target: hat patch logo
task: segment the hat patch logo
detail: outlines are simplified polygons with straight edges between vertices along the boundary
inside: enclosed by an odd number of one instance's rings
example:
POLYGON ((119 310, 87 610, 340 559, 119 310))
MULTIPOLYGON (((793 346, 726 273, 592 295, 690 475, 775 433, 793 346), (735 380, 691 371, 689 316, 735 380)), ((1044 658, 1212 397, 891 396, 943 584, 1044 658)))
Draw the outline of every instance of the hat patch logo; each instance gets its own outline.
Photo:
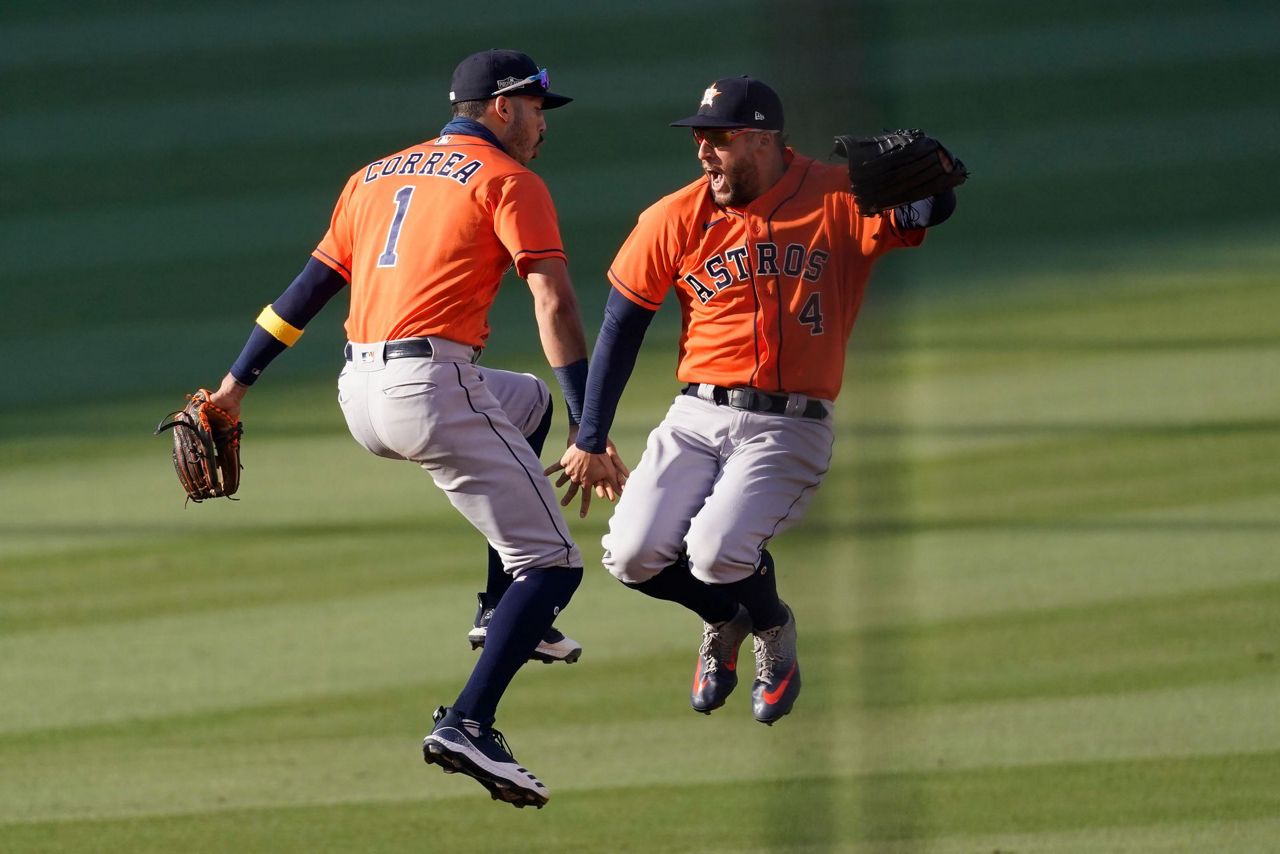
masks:
POLYGON ((721 92, 717 90, 713 84, 712 86, 707 88, 700 103, 700 106, 712 106, 714 98, 721 94, 721 92))
POLYGON ((500 89, 508 87, 520 82, 521 78, 513 77, 509 77, 496 81, 496 89, 500 89))
POLYGON ((764 121, 766 116, 757 110, 754 115, 756 121, 764 121))

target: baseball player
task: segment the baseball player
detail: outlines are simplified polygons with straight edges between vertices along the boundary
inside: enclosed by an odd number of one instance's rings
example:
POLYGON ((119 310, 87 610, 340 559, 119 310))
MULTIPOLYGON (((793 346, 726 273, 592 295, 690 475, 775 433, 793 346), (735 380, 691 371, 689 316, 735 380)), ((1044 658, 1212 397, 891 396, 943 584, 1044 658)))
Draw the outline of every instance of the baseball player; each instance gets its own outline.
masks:
POLYGON ((842 379, 846 347, 875 260, 894 248, 920 246, 927 228, 948 218, 956 202, 951 190, 873 216, 864 215, 855 202, 846 168, 821 163, 792 151, 783 141, 783 108, 777 93, 758 79, 739 77, 718 80, 705 90, 697 114, 672 124, 691 128, 704 175, 645 210, 607 273, 612 286, 591 364, 580 433, 552 471, 563 468, 570 494, 610 475, 606 436, 645 330, 670 290, 675 290, 682 318, 677 379, 687 384, 654 432, 616 507, 603 541, 605 566, 623 583, 652 597, 674 601, 696 612, 705 623, 690 695, 694 710, 708 714, 723 705, 737 682, 736 660, 742 640, 753 634, 756 669, 751 701, 755 720, 771 725, 791 711, 801 686, 795 615, 777 593, 769 541, 800 519, 829 468, 833 440, 832 415, 842 379))
POLYGON ((237 418, 243 395, 273 358, 297 340, 307 322, 344 287, 351 286, 345 363, 338 380, 338 400, 354 439, 377 456, 419 464, 490 545, 491 569, 497 562, 515 582, 491 602, 482 600, 483 651, 453 706, 439 708, 423 748, 425 761, 474 777, 498 799, 520 806, 546 804, 548 788, 515 760, 494 723, 499 701, 519 668, 549 636, 554 618, 567 606, 582 577, 582 561, 537 458, 553 417, 551 395, 535 376, 480 367, 476 364, 490 332, 487 316, 503 275, 512 265, 531 288, 542 346, 567 399, 573 437, 587 373, 585 341, 552 201, 544 182, 527 167, 544 139, 545 113, 572 100, 549 90, 548 72, 523 53, 491 49, 465 58, 454 71, 449 97, 454 116, 437 137, 372 161, 351 175, 337 202, 328 231, 295 281, 260 316, 240 356, 211 399, 237 418))

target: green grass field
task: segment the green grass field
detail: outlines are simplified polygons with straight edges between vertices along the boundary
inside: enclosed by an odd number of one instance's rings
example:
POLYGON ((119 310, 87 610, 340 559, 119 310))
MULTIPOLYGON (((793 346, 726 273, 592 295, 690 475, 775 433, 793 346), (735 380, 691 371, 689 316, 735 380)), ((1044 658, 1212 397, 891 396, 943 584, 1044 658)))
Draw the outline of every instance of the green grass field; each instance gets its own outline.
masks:
MULTIPOLYGON (((784 591, 799 615, 806 686, 796 712, 773 729, 751 722, 745 692, 709 719, 687 709, 687 677, 699 630, 693 617, 626 591, 597 567, 560 623, 587 647, 576 666, 529 666, 509 695, 501 720, 520 757, 554 789, 548 809, 526 814, 492 803, 478 785, 423 765, 418 751, 433 705, 450 701, 473 659, 464 639, 478 582, 479 545, 420 472, 369 457, 346 436, 327 381, 251 397, 243 500, 183 508, 161 441, 145 435, 161 399, 102 409, 103 442, 88 446, 51 413, 8 418, 4 468, 0 672, 0 849, 19 851, 553 850, 574 851, 1273 851, 1280 826, 1280 581, 1274 557, 1280 549, 1280 406, 1262 379, 1280 368, 1280 345, 1267 329, 1280 303, 1272 280, 1275 247, 1254 247, 1256 270, 1214 280, 1114 273, 1097 303, 1097 286, 1067 276, 1037 289, 993 286, 984 296, 887 304, 854 356, 839 415, 838 462, 804 526, 777 541, 784 591)), ((632 460, 671 391, 660 342, 626 401, 618 438, 632 460)), ((574 527, 593 566, 605 507, 574 527)))
MULTIPOLYGON (((486 4, 484 15, 388 1, 328 4, 79 0, 63 8, 16 0, 0 9, 0 511, 0 852, 857 852, 861 854, 1280 851, 1280 820, 1280 251, 1270 75, 1280 17, 1271 4, 1171 0, 1158 7, 1084 0, 1068 9, 1003 0, 740 3, 731 11, 710 2, 486 4), (821 156, 832 133, 921 124, 955 148, 974 172, 953 222, 880 268, 851 350, 834 467, 804 523, 774 543, 784 595, 797 613, 806 686, 794 713, 772 729, 752 722, 745 688, 711 718, 691 713, 686 694, 700 627, 693 616, 625 590, 598 566, 607 504, 573 523, 589 572, 560 626, 586 646, 578 665, 531 666, 517 678, 498 719, 519 757, 553 789, 547 810, 516 811, 420 759, 432 708, 452 700, 475 659, 465 640, 482 580, 482 545, 417 469, 372 458, 347 436, 333 391, 342 309, 333 305, 248 397, 243 500, 185 507, 155 424, 193 384, 217 382, 263 303, 285 286, 325 227, 333 197, 352 168, 438 128, 442 81, 462 53, 491 46, 527 47, 579 101, 555 117, 539 167, 556 198, 590 333, 604 299, 602 271, 641 208, 695 173, 686 137, 665 128, 714 77, 755 72, 783 91, 795 144, 821 156)), ((674 392, 671 310, 655 323, 614 436, 631 463, 674 392)), ((536 356, 528 299, 514 282, 499 296, 488 363, 549 373, 536 356)))

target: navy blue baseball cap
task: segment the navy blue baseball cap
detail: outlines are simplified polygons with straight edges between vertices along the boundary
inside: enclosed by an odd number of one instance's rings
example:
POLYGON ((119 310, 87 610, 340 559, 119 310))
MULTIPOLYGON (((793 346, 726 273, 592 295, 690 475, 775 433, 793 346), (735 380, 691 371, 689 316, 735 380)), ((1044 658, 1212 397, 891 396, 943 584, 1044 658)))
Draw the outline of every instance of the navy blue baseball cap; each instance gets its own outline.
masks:
POLYGON ((695 115, 671 123, 671 127, 716 128, 747 128, 776 131, 781 131, 785 125, 781 100, 775 91, 763 82, 747 76, 719 79, 705 90, 698 111, 695 115))
POLYGON ((492 49, 468 56, 460 62, 453 72, 449 95, 450 104, 474 100, 485 100, 500 95, 530 95, 543 97, 543 109, 553 109, 569 103, 574 99, 548 91, 549 77, 546 68, 541 68, 526 54, 511 50, 492 49))

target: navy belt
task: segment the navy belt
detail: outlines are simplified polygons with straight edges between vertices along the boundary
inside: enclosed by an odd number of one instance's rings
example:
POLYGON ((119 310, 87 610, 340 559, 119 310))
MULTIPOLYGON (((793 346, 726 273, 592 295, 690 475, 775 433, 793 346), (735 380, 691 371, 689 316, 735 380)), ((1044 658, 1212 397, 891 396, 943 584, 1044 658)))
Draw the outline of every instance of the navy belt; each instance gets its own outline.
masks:
MULTIPOLYGON (((400 358, 430 358, 433 354, 433 349, 429 340, 422 338, 386 342, 384 346, 384 360, 388 360, 400 358)), ((352 349, 350 343, 346 343, 344 350, 344 356, 347 361, 352 360, 352 349)))
MULTIPOLYGON (((712 401, 718 405, 723 405, 746 411, 786 415, 789 395, 769 393, 746 387, 729 388, 712 386, 712 401)), ((817 399, 808 399, 804 407, 798 414, 801 417, 819 420, 825 419, 829 413, 824 404, 817 399)), ((699 384, 690 384, 683 389, 682 394, 698 397, 699 384)))

